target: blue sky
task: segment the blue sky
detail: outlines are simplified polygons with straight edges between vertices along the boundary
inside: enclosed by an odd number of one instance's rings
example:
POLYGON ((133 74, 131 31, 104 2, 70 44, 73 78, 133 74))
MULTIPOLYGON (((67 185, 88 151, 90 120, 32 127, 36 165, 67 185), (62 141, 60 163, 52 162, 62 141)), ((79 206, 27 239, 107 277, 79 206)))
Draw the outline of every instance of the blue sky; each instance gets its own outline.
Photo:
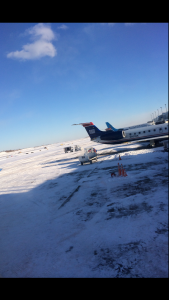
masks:
POLYGON ((66 141, 86 137, 87 133, 82 126, 70 126, 74 123, 92 122, 100 129, 104 130, 106 121, 110 122, 114 127, 119 127, 139 124, 149 121, 152 113, 161 107, 165 112, 165 103, 168 109, 168 23, 54 23, 0 23, 0 37, 1 43, 0 54, 0 150, 18 149, 66 141))

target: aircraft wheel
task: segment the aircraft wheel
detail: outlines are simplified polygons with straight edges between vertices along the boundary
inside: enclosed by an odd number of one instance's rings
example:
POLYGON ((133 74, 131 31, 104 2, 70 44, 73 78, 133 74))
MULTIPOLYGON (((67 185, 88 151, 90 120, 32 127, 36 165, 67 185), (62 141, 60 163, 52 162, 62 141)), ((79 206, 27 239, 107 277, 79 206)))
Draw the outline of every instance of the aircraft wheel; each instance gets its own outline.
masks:
POLYGON ((83 165, 83 162, 81 162, 81 165, 83 165))
POLYGON ((92 161, 90 161, 90 164, 92 164, 92 161))

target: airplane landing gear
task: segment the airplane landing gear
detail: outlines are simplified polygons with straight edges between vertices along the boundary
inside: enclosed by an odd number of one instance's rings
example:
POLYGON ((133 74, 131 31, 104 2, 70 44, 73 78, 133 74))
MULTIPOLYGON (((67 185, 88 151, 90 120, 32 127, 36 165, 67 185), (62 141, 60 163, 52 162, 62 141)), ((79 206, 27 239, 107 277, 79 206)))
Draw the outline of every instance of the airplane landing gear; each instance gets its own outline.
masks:
POLYGON ((150 141, 150 146, 149 144, 150 148, 156 147, 159 147, 160 145, 161 144, 157 141, 150 141))

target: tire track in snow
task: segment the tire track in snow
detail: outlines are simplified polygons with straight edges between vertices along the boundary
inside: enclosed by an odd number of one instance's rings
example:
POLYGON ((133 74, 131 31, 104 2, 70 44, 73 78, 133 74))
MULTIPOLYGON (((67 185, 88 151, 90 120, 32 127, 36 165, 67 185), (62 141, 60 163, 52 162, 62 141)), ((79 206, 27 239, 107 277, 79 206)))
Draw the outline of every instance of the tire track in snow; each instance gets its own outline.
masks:
MULTIPOLYGON (((69 202, 72 197, 73 197, 76 192, 78 192, 78 191, 81 186, 80 184, 77 188, 76 186, 76 189, 71 193, 72 194, 67 197, 67 198, 61 205, 58 209, 59 209, 65 205, 65 204, 69 202)), ((101 164, 106 158, 106 157, 102 159, 99 163, 98 165, 97 163, 97 166, 93 169, 92 168, 92 172, 90 169, 91 172, 85 176, 88 177, 94 172, 95 169, 96 170, 97 169, 99 164, 101 164)), ((78 180, 78 181, 83 179, 85 177, 83 177, 78 180)), ((81 182, 84 183, 84 182, 85 181, 81 182)))

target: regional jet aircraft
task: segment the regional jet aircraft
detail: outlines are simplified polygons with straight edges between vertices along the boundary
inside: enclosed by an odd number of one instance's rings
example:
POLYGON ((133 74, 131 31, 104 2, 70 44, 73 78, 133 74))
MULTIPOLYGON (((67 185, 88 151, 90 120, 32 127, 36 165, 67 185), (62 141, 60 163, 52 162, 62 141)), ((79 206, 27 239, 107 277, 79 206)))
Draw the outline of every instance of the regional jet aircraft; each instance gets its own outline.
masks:
POLYGON ((152 124, 148 123, 145 123, 133 126, 122 128, 117 129, 112 126, 109 122, 106 122, 107 127, 106 130, 106 131, 109 130, 117 131, 120 130, 125 130, 137 128, 143 127, 150 126, 154 123, 152 121, 152 124))
POLYGON ((87 122, 89 123, 72 124, 75 125, 82 125, 86 130, 92 141, 105 144, 110 144, 117 145, 126 143, 127 144, 139 143, 146 142, 150 142, 150 145, 153 146, 157 145, 160 141, 167 140, 168 138, 168 123, 161 124, 157 125, 153 125, 137 128, 125 130, 121 130, 113 131, 114 130, 103 131, 99 130, 92 122, 87 122))

